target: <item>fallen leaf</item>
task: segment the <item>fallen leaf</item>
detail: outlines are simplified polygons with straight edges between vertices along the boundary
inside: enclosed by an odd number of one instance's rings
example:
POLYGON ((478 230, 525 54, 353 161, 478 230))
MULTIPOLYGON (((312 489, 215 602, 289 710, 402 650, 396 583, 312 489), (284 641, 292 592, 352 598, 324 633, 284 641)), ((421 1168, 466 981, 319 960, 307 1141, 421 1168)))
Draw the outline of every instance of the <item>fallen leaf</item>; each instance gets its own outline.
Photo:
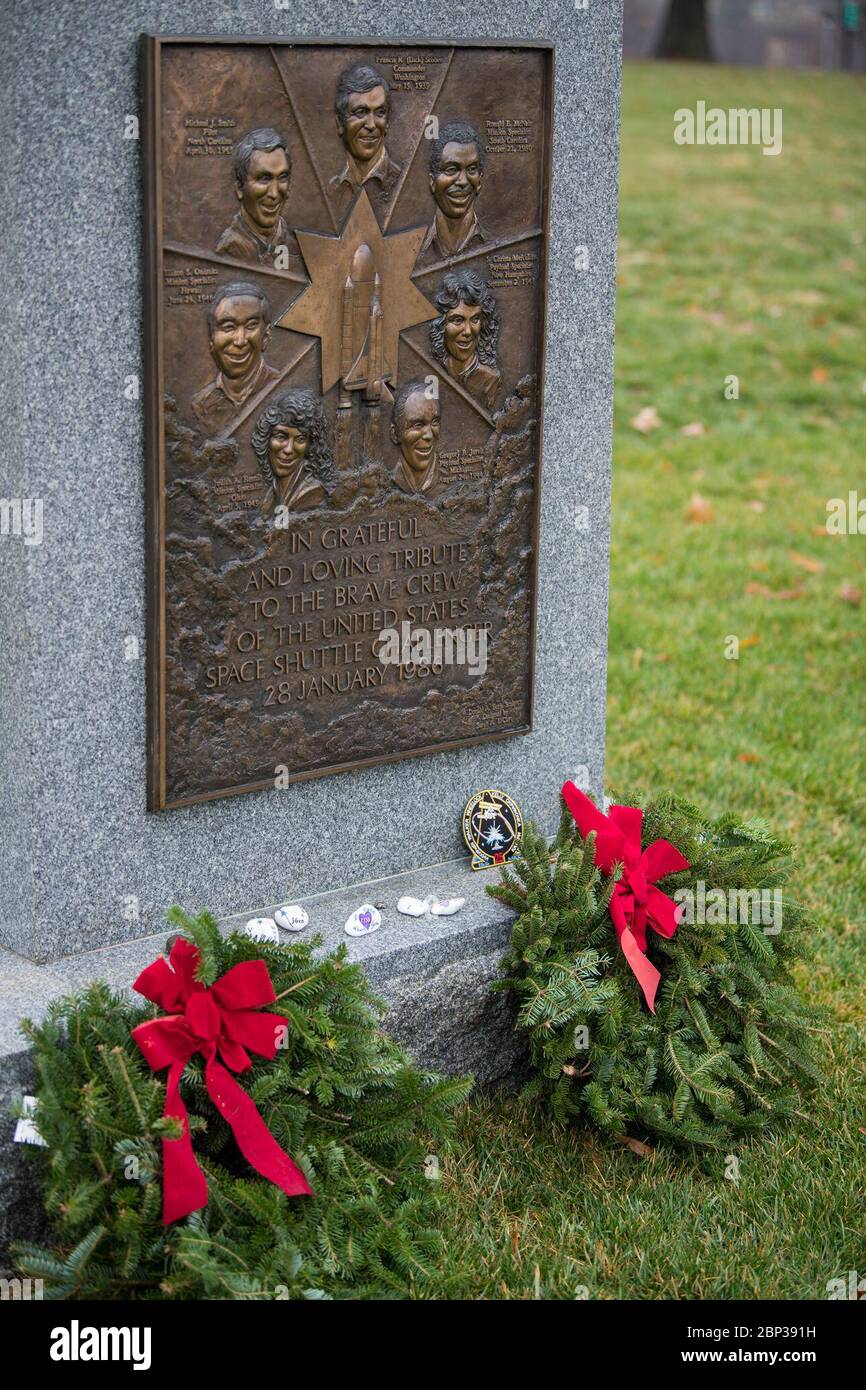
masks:
POLYGON ((726 317, 723 313, 716 311, 708 311, 698 304, 693 303, 688 306, 687 311, 689 314, 699 318, 717 328, 721 328, 727 326, 727 321, 726 317))
POLYGON ((802 417, 804 423, 819 428, 834 428, 836 424, 835 420, 825 415, 815 414, 810 414, 802 417))
POLYGON ((739 644, 740 648, 750 648, 756 646, 761 640, 759 634, 751 634, 741 639, 739 644))
POLYGON ((814 367, 810 374, 812 382, 822 384, 828 381, 829 373, 827 369, 823 367, 814 367))
POLYGON ((652 1147, 637 1139, 623 1134, 619 1134, 614 1137, 634 1153, 642 1157, 649 1157, 653 1152, 652 1147))
POLYGON ((805 597, 806 591, 802 586, 790 589, 772 590, 767 586, 751 580, 745 587, 745 593, 750 596, 757 596, 772 600, 790 601, 805 597))
POLYGON ((619 264, 638 265, 644 265, 652 262, 654 258, 653 253, 643 249, 621 251, 618 258, 619 264))
POLYGON ((793 564, 811 573, 816 574, 823 572, 825 564, 813 558, 792 550, 788 552, 789 558, 793 564))
POLYGON ((839 597, 854 606, 859 606, 862 601, 862 592, 855 586, 846 583, 841 586, 839 597))
POLYGON ((681 432, 684 437, 695 438, 703 436, 706 431, 704 424, 698 420, 682 427, 681 432))
POLYGON ((825 537, 830 534, 827 530, 826 522, 822 524, 817 524, 812 527, 811 532, 812 535, 818 537, 825 537))
POLYGON ((766 509, 766 503, 758 499, 753 499, 748 504, 749 508, 756 513, 763 513, 766 509))
POLYGON ((710 502, 700 494, 694 493, 691 498, 686 511, 686 516, 689 521, 695 524, 706 524, 715 520, 716 516, 715 510, 710 502))
POLYGON ((563 1074, 572 1077, 576 1076, 578 1073, 577 1068, 569 1064, 563 1064, 561 1069, 563 1074))
POLYGON ((756 763, 760 761, 759 755, 749 752, 744 753, 737 754, 737 760, 743 763, 751 764, 752 763, 756 763))
POLYGON ((661 426, 661 421, 655 406, 648 406, 642 408, 638 413, 630 422, 632 428, 641 433, 647 433, 661 426))

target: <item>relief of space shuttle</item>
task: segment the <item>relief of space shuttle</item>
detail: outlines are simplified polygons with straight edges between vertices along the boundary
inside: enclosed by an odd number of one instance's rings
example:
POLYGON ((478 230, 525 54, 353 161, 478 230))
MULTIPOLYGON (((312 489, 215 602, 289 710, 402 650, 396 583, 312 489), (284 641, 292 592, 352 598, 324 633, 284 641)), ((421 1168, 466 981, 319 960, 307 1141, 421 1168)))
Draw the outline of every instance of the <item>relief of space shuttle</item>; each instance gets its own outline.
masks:
POLYGON ((387 383, 391 378, 391 369, 384 359, 383 332, 384 315, 381 300, 381 283, 372 252, 367 244, 361 243, 355 252, 343 290, 342 318, 341 365, 339 408, 351 407, 353 392, 363 391, 363 400, 370 405, 377 405, 383 397, 387 400, 393 399, 387 383))

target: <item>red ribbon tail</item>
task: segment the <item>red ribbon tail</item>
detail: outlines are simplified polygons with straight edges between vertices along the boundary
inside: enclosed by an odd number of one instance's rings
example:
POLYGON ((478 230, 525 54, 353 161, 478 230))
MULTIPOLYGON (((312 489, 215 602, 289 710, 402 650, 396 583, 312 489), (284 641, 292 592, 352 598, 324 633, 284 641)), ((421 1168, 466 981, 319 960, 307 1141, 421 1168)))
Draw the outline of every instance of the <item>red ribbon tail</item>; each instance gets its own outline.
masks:
POLYGON ((209 1096, 231 1128, 238 1146, 246 1159, 257 1172, 280 1188, 289 1196, 312 1195, 312 1191, 302 1171, 281 1147, 268 1129, 251 1098, 218 1061, 210 1060, 206 1067, 206 1083, 209 1096))
POLYGON ((167 1079, 165 1104, 162 1116, 180 1119, 184 1132, 180 1139, 164 1139, 162 1143, 163 1165, 163 1224, 168 1225, 205 1206, 208 1200, 207 1180, 194 1155, 189 1127, 187 1110, 180 1094, 179 1083, 186 1062, 180 1059, 171 1065, 167 1079))
POLYGON ((668 939, 674 936, 683 912, 682 905, 677 903, 653 885, 649 885, 647 892, 647 906, 650 922, 656 933, 668 939))
POLYGON ((626 925, 619 935, 621 947, 628 963, 640 986, 647 1004, 651 1012, 655 1013, 654 1002, 660 978, 660 973, 638 946, 630 928, 626 925))

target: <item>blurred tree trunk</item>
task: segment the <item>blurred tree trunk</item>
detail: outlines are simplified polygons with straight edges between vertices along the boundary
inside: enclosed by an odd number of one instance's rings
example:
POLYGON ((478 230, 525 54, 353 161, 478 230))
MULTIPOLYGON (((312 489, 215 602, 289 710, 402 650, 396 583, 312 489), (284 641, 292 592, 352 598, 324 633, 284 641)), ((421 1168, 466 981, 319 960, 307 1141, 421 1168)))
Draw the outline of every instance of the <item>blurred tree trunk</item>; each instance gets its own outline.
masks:
POLYGON ((656 52, 656 57, 666 59, 683 59, 708 62, 714 60, 710 44, 705 0, 670 0, 668 11, 656 52))

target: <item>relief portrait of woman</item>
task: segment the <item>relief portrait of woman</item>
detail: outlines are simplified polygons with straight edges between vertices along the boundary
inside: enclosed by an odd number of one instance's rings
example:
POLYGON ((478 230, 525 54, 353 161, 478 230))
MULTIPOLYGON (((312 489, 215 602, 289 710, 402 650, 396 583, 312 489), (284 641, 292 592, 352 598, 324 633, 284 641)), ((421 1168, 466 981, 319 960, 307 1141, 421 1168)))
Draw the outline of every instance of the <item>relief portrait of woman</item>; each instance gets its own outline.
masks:
POLYGON ((445 273, 435 297, 435 303, 440 315, 432 323, 429 332, 433 354, 452 378, 488 411, 492 411, 502 380, 502 375, 497 366, 497 348, 500 330, 500 315, 495 299, 486 282, 477 272, 466 268, 445 273))
POLYGON ((319 506, 327 498, 327 485, 335 480, 335 472, 322 399, 306 389, 292 388, 276 396, 260 415, 252 435, 251 443, 268 488, 262 507, 268 515, 279 505, 294 511, 300 511, 319 506))

